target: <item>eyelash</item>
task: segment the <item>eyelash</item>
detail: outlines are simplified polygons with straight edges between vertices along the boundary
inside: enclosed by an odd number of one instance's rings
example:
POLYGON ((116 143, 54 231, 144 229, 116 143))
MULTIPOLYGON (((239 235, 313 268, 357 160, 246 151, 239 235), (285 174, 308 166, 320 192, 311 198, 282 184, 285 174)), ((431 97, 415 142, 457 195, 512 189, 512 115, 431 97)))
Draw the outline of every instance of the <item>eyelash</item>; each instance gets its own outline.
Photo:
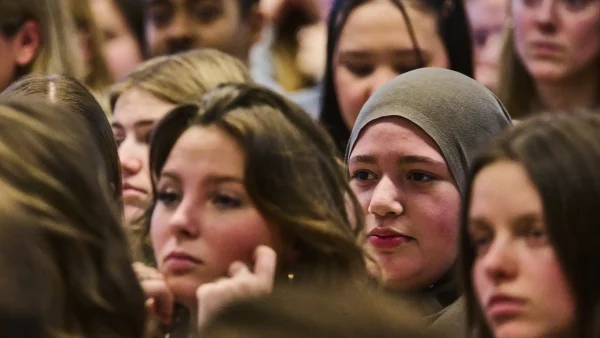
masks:
MULTIPOLYGON (((436 176, 426 172, 420 171, 412 171, 408 174, 407 179, 418 183, 428 183, 439 179, 436 176), (414 175, 420 175, 425 176, 420 179, 416 179, 414 175)), ((377 178, 375 174, 370 171, 366 170, 357 170, 351 174, 351 179, 359 181, 359 182, 363 182, 371 180, 376 180, 377 178), (362 174, 366 174, 369 176, 366 178, 359 178, 362 174)))
POLYGON ((166 206, 171 206, 175 204, 179 201, 179 194, 173 191, 165 190, 163 191, 159 191, 157 194, 157 200, 166 206))

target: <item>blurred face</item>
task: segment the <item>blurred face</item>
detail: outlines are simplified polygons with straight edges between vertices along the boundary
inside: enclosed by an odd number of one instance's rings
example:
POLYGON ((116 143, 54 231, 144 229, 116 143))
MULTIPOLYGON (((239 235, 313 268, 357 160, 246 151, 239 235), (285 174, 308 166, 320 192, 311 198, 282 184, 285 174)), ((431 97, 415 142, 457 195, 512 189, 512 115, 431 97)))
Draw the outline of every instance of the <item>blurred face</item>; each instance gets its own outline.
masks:
POLYGON ((192 127, 181 136, 170 153, 157 183, 158 195, 151 222, 151 236, 159 269, 179 301, 192 307, 195 302, 195 292, 200 285, 225 276, 231 263, 235 261, 243 261, 251 267, 253 252, 258 245, 269 245, 278 252, 280 236, 255 207, 244 186, 244 175, 245 161, 244 154, 234 139, 215 127, 192 127))
POLYGON ((502 30, 507 17, 508 3, 509 0, 472 0, 467 3, 467 9, 471 25, 474 43, 476 67, 475 72, 476 80, 491 89, 495 89, 497 78, 497 68, 502 46, 502 30))
POLYGON ((476 253, 472 274, 473 282, 478 300, 495 337, 501 338, 536 337, 564 337, 575 336, 573 331, 575 302, 546 231, 542 202, 537 190, 520 164, 510 161, 501 161, 490 165, 482 170, 475 179, 472 190, 472 200, 469 212, 468 230, 470 239, 476 253))
POLYGON ((377 120, 364 129, 351 154, 349 161, 349 168, 351 175, 351 186, 366 214, 366 225, 365 230, 368 240, 365 245, 365 249, 377 264, 369 263, 368 270, 388 288, 404 291, 411 291, 427 287, 436 282, 448 271, 457 256, 456 240, 459 218, 460 196, 453 177, 437 145, 425 132, 407 120, 397 117, 385 117, 377 120))
MULTIPOLYGON (((374 91, 390 80, 403 73, 420 67, 406 24, 399 9, 388 0, 369 1, 353 9, 348 18, 340 35, 337 48, 334 53, 333 62, 334 85, 343 119, 348 129, 352 128, 361 108, 374 91)), ((443 43, 437 33, 436 18, 432 15, 414 9, 407 3, 405 6, 427 67, 449 68, 449 62, 443 43)))
POLYGON ((158 99, 146 91, 135 89, 131 89, 120 96, 115 106, 112 126, 114 135, 117 142, 121 164, 126 224, 130 224, 142 215, 149 206, 152 198, 152 191, 149 168, 149 139, 155 123, 167 114, 175 105, 158 99))
POLYGON ((201 48, 214 48, 230 54, 243 60, 247 59, 249 49, 261 30, 257 10, 249 18, 243 19, 240 12, 239 0, 144 0, 146 8, 146 19, 145 26, 150 54, 154 56, 166 54, 172 54, 187 50, 201 48))
POLYGON ((103 51, 110 72, 114 80, 120 79, 142 61, 142 52, 136 39, 126 22, 124 17, 115 5, 113 0, 91 0, 91 6, 95 21, 104 38, 103 51))
POLYGON ((526 69, 536 81, 559 81, 575 77, 595 66, 600 54, 600 2, 595 0, 512 0, 512 15, 514 23, 514 37, 516 50, 526 69))

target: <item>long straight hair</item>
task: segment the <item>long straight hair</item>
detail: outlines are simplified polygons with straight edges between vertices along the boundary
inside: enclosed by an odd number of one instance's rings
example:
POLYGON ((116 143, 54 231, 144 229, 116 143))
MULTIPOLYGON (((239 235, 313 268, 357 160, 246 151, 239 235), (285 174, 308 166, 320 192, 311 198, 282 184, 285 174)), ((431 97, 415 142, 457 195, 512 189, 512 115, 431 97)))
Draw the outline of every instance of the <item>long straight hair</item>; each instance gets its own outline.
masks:
MULTIPOLYGON (((405 2, 425 11, 434 13, 437 19, 437 28, 449 59, 451 69, 473 78, 474 72, 471 32, 464 5, 462 0, 389 0, 400 10, 405 20, 416 55, 420 61, 421 67, 425 66, 422 57, 418 51, 418 43, 412 24, 405 8, 405 2)), ((327 55, 320 120, 336 143, 341 152, 344 153, 350 133, 342 118, 338 98, 335 91, 333 61, 341 33, 350 14, 355 8, 372 0, 335 0, 328 21, 327 55)))
MULTIPOLYGON (((570 287, 566 292, 572 292, 576 303, 576 336, 586 338, 598 337, 600 333, 600 272, 597 267, 600 257, 600 238, 598 230, 598 211, 600 207, 600 177, 597 172, 600 167, 600 116, 582 112, 568 115, 543 115, 518 124, 493 142, 489 149, 474 162, 471 184, 484 167, 503 160, 514 161, 523 167, 540 195, 548 234, 562 271, 570 287)), ((460 268, 467 304, 468 323, 475 337, 488 338, 494 337, 476 297, 472 278, 472 271, 476 255, 468 234, 468 215, 471 202, 472 185, 467 192, 460 236, 460 268)))

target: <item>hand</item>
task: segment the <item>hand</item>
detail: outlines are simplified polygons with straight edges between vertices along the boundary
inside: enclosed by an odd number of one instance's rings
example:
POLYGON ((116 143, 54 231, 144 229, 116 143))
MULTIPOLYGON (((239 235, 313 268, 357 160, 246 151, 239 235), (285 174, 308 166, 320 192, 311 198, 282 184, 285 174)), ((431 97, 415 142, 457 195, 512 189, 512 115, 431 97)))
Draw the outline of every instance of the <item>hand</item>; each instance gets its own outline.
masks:
POLYGON ((144 291, 146 298, 146 308, 149 313, 164 323, 170 324, 172 320, 174 297, 167 285, 162 275, 156 269, 146 266, 142 263, 137 262, 132 264, 144 291))
POLYGON ((229 268, 229 278, 224 278, 202 285, 198 288, 196 293, 198 301, 198 328, 200 329, 220 310, 233 302, 260 296, 271 293, 273 286, 276 267, 277 256, 274 250, 266 246, 260 246, 255 249, 255 264, 253 273, 247 265, 238 261, 232 263, 229 268))

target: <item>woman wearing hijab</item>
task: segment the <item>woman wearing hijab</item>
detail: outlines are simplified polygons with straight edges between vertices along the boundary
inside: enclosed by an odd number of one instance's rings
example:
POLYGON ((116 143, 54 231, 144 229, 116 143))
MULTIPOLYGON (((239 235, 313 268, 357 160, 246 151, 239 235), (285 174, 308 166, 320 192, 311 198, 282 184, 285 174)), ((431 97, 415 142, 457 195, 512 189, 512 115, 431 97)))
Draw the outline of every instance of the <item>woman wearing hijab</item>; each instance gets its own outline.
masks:
POLYGON ((452 336, 464 336, 465 325, 463 303, 457 290, 451 272, 457 256, 457 238, 462 200, 472 156, 481 147, 485 147, 493 137, 511 124, 509 116, 497 98, 482 85, 462 74, 449 70, 434 68, 422 68, 399 76, 376 91, 361 110, 351 135, 346 154, 351 178, 351 186, 366 214, 365 239, 364 247, 370 259, 368 263, 369 273, 387 289, 401 294, 403 298, 414 301, 417 307, 431 322, 431 329, 452 336))

